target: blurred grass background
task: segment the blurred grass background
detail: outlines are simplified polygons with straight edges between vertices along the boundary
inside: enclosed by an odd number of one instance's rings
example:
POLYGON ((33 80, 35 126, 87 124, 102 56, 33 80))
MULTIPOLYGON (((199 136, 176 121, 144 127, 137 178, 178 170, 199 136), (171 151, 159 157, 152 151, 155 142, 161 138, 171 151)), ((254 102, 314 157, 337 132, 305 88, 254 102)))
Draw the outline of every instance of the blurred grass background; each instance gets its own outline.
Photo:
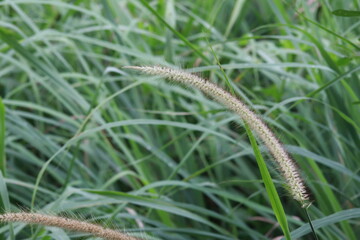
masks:
MULTIPOLYGON (((360 142, 359 17, 345 17, 332 14, 337 9, 360 10, 360 3, 356 0, 281 1, 277 0, 209 0, 203 1, 147 0, 60 1, 15 0, 0 2, 0 91, 4 108, 0 107, 0 156, 2 173, 0 187, 2 209, 16 211, 21 209, 72 214, 153 239, 273 239, 282 235, 269 202, 252 149, 241 121, 231 113, 199 92, 121 69, 125 65, 162 65, 185 68, 227 88, 226 82, 217 64, 212 48, 229 79, 234 92, 266 121, 286 145, 301 169, 313 203, 309 210, 320 239, 355 239, 359 234, 360 203, 359 198, 360 142)), ((4 225, 0 226, 0 234, 10 239, 85 239, 86 235, 48 227, 28 227, 23 224, 4 225)), ((293 238, 311 239, 303 210, 282 189, 283 181, 276 171, 269 159, 268 164, 283 203, 293 238)))

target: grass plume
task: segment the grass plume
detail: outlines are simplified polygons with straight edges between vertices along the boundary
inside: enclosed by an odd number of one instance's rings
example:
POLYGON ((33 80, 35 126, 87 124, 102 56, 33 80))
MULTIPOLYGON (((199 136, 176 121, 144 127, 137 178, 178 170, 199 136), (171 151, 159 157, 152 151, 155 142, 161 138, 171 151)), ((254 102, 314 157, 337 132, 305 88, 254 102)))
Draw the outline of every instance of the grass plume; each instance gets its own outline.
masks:
POLYGON ((266 124, 242 102, 228 92, 213 83, 194 75, 181 70, 178 70, 165 67, 155 66, 127 66, 123 68, 137 70, 150 75, 161 76, 175 82, 196 87, 222 104, 242 118, 259 137, 267 147, 277 163, 287 184, 290 194, 296 201, 300 202, 302 206, 306 206, 308 202, 308 196, 306 193, 306 189, 302 179, 299 173, 296 165, 283 146, 266 124))
POLYGON ((0 215, 0 222, 21 222, 29 224, 36 224, 48 226, 57 227, 70 231, 88 233, 94 236, 109 240, 141 240, 138 238, 136 238, 112 229, 108 229, 98 225, 82 221, 72 219, 63 217, 34 213, 18 212, 20 213, 5 213, 0 215))

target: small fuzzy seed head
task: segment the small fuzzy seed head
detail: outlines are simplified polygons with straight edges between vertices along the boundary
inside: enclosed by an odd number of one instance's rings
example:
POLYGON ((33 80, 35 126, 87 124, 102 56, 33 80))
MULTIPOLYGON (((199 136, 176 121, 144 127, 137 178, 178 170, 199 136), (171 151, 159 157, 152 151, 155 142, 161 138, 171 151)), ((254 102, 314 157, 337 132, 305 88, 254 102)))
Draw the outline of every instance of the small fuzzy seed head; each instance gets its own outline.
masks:
POLYGON ((295 200, 301 203, 303 207, 307 206, 309 198, 308 197, 305 186, 296 166, 296 165, 283 146, 273 133, 262 120, 243 103, 238 99, 226 91, 215 84, 210 82, 195 75, 179 70, 158 66, 127 66, 123 68, 137 70, 150 75, 161 76, 175 82, 196 87, 222 104, 242 118, 259 137, 267 147, 277 163, 284 178, 287 183, 288 188, 291 195, 295 200))

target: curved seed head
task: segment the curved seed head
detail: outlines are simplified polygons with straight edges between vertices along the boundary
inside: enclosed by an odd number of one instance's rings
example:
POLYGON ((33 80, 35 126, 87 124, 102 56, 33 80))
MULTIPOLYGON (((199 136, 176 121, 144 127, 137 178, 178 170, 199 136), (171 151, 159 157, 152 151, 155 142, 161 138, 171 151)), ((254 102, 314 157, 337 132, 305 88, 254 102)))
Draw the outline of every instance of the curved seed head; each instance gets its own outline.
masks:
POLYGON ((0 222, 21 222, 29 224, 36 224, 48 226, 58 227, 66 230, 78 232, 88 233, 94 236, 109 240, 141 240, 138 238, 136 238, 123 233, 94 224, 82 221, 56 216, 34 213, 18 212, 20 213, 5 213, 0 215, 0 222))
POLYGON ((288 188, 291 195, 295 200, 301 203, 303 207, 307 206, 309 200, 304 183, 299 173, 296 165, 283 146, 273 133, 262 120, 243 103, 238 99, 226 91, 215 84, 199 77, 181 70, 178 70, 165 67, 155 66, 127 66, 123 68, 136 70, 151 75, 161 76, 175 82, 196 87, 222 104, 230 110, 234 112, 242 118, 259 137, 267 147, 277 163, 284 178, 287 183, 288 188))

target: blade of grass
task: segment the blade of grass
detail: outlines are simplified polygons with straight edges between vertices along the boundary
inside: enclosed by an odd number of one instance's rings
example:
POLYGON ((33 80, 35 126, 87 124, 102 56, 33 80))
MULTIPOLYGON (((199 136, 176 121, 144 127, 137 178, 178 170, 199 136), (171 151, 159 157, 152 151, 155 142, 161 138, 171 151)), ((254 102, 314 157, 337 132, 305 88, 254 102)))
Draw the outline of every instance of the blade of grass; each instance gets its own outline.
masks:
POLYGON ((5 149, 5 108, 1 96, 0 98, 0 169, 3 175, 6 176, 6 166, 5 149))
POLYGON ((333 15, 343 17, 360 17, 360 11, 356 11, 341 9, 337 9, 332 12, 333 15))
MULTIPOLYGON (((357 67, 352 69, 336 77, 332 80, 328 82, 327 82, 318 88, 316 90, 312 91, 306 95, 305 96, 306 98, 313 97, 322 91, 323 91, 343 79, 360 70, 360 66, 357 67)), ((304 102, 307 99, 299 99, 290 106, 289 109, 292 109, 300 103, 304 102)))
POLYGON ((227 27, 224 35, 227 37, 231 31, 234 25, 234 24, 238 18, 241 13, 242 9, 243 11, 243 5, 244 7, 245 0, 237 0, 232 11, 230 19, 227 25, 227 27))
POLYGON ((358 50, 360 50, 360 47, 355 44, 349 40, 334 32, 318 23, 304 16, 306 15, 303 14, 298 15, 302 17, 305 19, 305 20, 313 24, 323 30, 333 35, 347 43, 352 46, 358 50))
MULTIPOLYGON (((9 196, 6 183, 4 178, 1 172, 0 173, 0 194, 1 198, 0 200, 1 202, 0 213, 8 212, 11 210, 10 205, 9 196)), ((10 233, 10 238, 11 240, 15 240, 13 228, 12 224, 10 224, 10 229, 9 227, 10 233)), ((0 235, 0 239, 5 239, 3 235, 1 233, 0 235)), ((1 97, 0 99, 1 101, 1 97)))
MULTIPOLYGON (((189 211, 183 208, 176 206, 175 203, 168 203, 164 201, 140 196, 132 195, 127 193, 112 191, 102 191, 90 189, 84 189, 85 192, 116 199, 120 200, 122 202, 128 202, 134 205, 147 206, 145 207, 156 209, 176 215, 182 216, 189 219, 189 220, 193 220, 199 222, 208 226, 216 230, 221 233, 227 235, 228 231, 214 224, 207 219, 201 216, 195 212, 189 211)), ((206 211, 206 209, 203 210, 206 211)))
POLYGON ((279 196, 276 189, 261 153, 257 144, 255 138, 252 133, 248 126, 245 124, 246 131, 252 146, 256 159, 266 190, 272 207, 275 215, 282 230, 287 240, 291 239, 290 233, 287 220, 284 209, 279 196))
POLYGON ((334 84, 339 81, 343 79, 360 70, 360 66, 357 67, 353 69, 350 69, 350 70, 336 77, 332 80, 322 85, 322 86, 315 90, 307 94, 306 97, 312 97, 322 91, 326 89, 334 84))
POLYGON ((34 58, 31 53, 27 51, 24 47, 20 45, 15 37, 6 28, 0 27, 0 39, 1 39, 5 42, 18 53, 22 56, 37 68, 44 72, 46 74, 50 77, 53 78, 53 74, 46 69, 43 64, 42 65, 38 59, 34 59, 34 58))
MULTIPOLYGON (((360 218, 360 208, 355 208, 353 209, 343 210, 317 220, 315 220, 312 222, 315 229, 319 229, 330 225, 333 224, 353 219, 360 218)), ((311 232, 311 228, 309 224, 306 224, 291 232, 291 236, 294 238, 298 239, 311 232)))
POLYGON ((152 8, 146 0, 140 0, 143 5, 161 22, 171 31, 185 43, 188 47, 192 49, 207 63, 211 64, 212 62, 193 44, 188 40, 182 34, 172 27, 160 16, 156 10, 152 8))

